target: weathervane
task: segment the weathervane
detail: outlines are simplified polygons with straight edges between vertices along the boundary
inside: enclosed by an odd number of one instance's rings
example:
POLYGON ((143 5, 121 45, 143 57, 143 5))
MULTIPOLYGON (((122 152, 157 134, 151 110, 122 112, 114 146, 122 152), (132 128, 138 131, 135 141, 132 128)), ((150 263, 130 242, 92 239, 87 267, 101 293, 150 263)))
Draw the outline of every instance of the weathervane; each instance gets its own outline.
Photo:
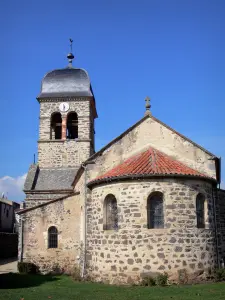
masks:
POLYGON ((74 58, 74 56, 72 52, 72 45, 73 41, 70 37, 69 42, 70 40, 70 51, 71 51, 67 56, 69 63, 68 67, 71 68, 72 68, 72 61, 74 58))

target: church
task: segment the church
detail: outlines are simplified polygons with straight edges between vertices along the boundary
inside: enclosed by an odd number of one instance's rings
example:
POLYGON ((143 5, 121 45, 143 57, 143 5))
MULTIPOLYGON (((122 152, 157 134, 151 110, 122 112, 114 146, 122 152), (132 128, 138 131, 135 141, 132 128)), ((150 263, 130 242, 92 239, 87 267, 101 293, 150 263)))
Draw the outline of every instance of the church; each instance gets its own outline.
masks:
POLYGON ((19 261, 31 262, 38 266, 43 274, 56 269, 68 274, 75 268, 79 268, 82 277, 87 276, 96 281, 125 284, 140 281, 143 275, 167 272, 170 278, 178 278, 179 270, 185 269, 189 275, 196 274, 224 264, 225 256, 225 191, 220 189, 221 173, 221 159, 162 122, 151 114, 150 98, 146 98, 146 112, 136 123, 97 152, 95 150, 95 120, 98 116, 97 111, 97 104, 88 74, 86 70, 72 67, 73 54, 69 53, 67 57, 69 62, 67 68, 51 70, 43 78, 40 92, 37 98, 40 105, 38 151, 38 162, 30 165, 24 188, 26 196, 24 207, 18 212, 20 219, 19 250, 19 261))

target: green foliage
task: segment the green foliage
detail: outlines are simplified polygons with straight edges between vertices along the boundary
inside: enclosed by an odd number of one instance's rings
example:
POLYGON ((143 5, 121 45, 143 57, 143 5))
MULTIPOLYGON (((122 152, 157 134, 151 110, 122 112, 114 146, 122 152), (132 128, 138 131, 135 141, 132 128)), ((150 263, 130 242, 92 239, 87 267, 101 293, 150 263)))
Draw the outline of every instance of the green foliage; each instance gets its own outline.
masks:
POLYGON ((186 269, 181 269, 179 270, 178 271, 178 278, 179 284, 187 284, 189 279, 188 277, 188 273, 186 269))
POLYGON ((156 281, 155 278, 154 278, 151 276, 148 276, 144 277, 141 283, 142 286, 154 286, 156 285, 156 281))
POLYGON ((80 267, 79 269, 76 265, 73 269, 72 273, 71 271, 71 276, 74 281, 82 281, 83 280, 80 273, 80 267))
POLYGON ((17 265, 19 273, 26 274, 38 274, 39 272, 39 267, 32 263, 26 262, 18 262, 18 265, 17 265))
POLYGON ((168 275, 165 271, 163 274, 158 274, 156 277, 156 284, 159 286, 164 286, 168 284, 168 275))
POLYGON ((225 269, 223 268, 218 268, 220 269, 215 269, 214 276, 215 276, 215 280, 219 282, 220 281, 225 281, 225 269))

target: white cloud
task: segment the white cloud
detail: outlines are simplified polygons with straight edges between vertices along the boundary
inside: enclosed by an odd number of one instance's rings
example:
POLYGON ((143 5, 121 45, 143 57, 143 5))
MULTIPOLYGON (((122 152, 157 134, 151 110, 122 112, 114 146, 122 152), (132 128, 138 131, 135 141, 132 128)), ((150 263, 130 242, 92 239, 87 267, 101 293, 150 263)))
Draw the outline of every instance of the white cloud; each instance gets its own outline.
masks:
POLYGON ((1 178, 0 179, 0 197, 4 191, 4 195, 10 200, 20 201, 24 200, 25 196, 25 195, 22 190, 23 190, 24 184, 27 174, 26 174, 17 177, 5 176, 1 178))

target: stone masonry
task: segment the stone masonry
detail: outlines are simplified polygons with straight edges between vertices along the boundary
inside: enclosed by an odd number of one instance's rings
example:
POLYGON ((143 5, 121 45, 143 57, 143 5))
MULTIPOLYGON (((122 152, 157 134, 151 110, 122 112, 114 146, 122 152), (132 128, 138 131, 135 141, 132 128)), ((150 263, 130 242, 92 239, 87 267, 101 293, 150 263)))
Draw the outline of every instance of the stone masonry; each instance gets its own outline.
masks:
POLYGON ((88 253, 90 267, 89 272, 96 280, 104 280, 114 283, 121 282, 125 283, 139 280, 143 273, 147 274, 166 271, 170 275, 176 278, 178 274, 177 271, 184 268, 191 274, 199 270, 207 270, 207 268, 215 266, 216 262, 216 257, 212 195, 211 190, 211 185, 205 182, 189 180, 160 179, 162 180, 151 180, 139 182, 128 182, 103 185, 95 187, 92 189, 88 203, 88 234, 87 238, 88 244, 88 253), (163 193, 164 197, 164 205, 165 225, 165 229, 147 229, 147 198, 153 191, 159 191, 163 193), (119 230, 103 230, 103 203, 107 194, 113 194, 117 200, 119 219, 119 230), (206 228, 198 230, 196 220, 196 197, 199 192, 206 196, 207 205, 206 228))
POLYGON ((40 123, 39 130, 38 153, 38 161, 40 167, 71 167, 78 166, 90 156, 93 152, 93 141, 91 145, 92 136, 91 127, 91 123, 94 122, 90 105, 90 100, 87 98, 73 98, 71 99, 58 99, 60 100, 54 99, 54 102, 40 102, 40 123), (59 112, 59 104, 64 101, 67 101, 70 106, 69 110, 66 112, 61 112, 62 119, 65 119, 68 113, 72 112, 76 112, 78 116, 78 138, 76 141, 72 140, 50 140, 50 129, 51 115, 55 112, 59 112))

